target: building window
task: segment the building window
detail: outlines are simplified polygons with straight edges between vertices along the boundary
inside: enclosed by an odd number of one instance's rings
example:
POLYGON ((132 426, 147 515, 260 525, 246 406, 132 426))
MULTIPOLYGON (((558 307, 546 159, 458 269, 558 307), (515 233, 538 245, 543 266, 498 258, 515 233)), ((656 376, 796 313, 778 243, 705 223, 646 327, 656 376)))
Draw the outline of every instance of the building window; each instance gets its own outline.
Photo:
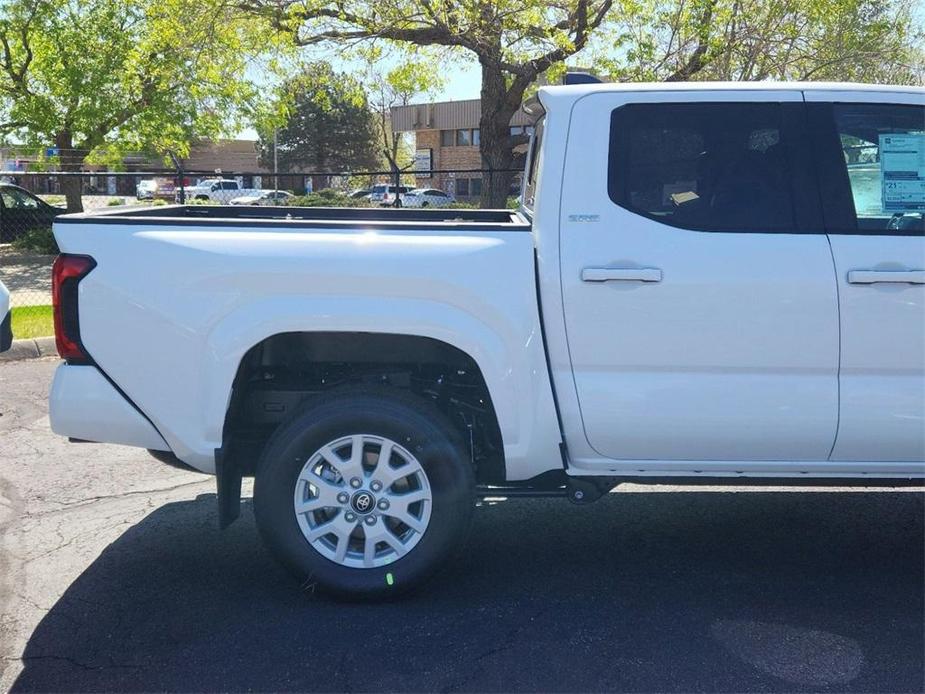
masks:
POLYGON ((477 197, 481 195, 482 187, 482 178, 458 178, 455 182, 455 195, 458 197, 477 197))
POLYGON ((476 128, 472 129, 468 129, 445 130, 441 130, 440 143, 442 147, 461 146, 480 146, 480 129, 476 128))

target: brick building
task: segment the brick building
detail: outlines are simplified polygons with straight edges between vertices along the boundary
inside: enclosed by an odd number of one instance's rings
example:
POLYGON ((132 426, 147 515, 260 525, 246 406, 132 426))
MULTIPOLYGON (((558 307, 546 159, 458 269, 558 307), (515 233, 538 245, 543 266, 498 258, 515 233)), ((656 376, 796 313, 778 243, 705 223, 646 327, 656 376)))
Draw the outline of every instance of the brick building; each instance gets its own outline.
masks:
MULTIPOLYGON (((182 161, 185 170, 200 172, 222 172, 229 175, 245 173, 243 183, 249 187, 256 182, 252 174, 269 173, 269 169, 259 165, 257 142, 253 140, 233 139, 200 140, 191 144, 189 156, 182 161)), ((58 166, 44 162, 44 158, 30 149, 15 146, 0 148, 0 176, 9 179, 15 179, 21 185, 38 193, 60 193, 60 180, 53 175, 58 166), (45 173, 28 175, 37 170, 45 173)), ((108 167, 100 165, 87 164, 81 169, 89 174, 83 181, 88 191, 124 195, 133 195, 137 181, 143 177, 107 176, 108 167)), ((143 153, 127 153, 122 159, 120 170, 135 172, 154 172, 169 168, 162 157, 143 153)))
MULTIPOLYGON (((394 131, 404 133, 414 133, 416 168, 439 170, 456 169, 461 170, 482 168, 479 150, 479 124, 481 113, 480 99, 469 100, 400 106, 391 108, 391 118, 394 131)), ((444 190, 463 200, 475 198, 481 194, 482 173, 436 173, 431 176, 426 174, 416 175, 416 182, 419 187, 431 187, 444 190)), ((531 132, 530 118, 519 110, 511 120, 512 134, 531 132)))

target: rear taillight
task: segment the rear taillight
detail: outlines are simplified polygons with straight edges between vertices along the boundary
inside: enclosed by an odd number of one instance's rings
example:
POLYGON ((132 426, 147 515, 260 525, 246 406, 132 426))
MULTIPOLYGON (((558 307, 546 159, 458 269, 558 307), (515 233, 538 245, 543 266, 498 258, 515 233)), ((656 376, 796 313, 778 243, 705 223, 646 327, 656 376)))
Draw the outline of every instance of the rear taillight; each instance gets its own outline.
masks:
POLYGON ((97 264, 91 257, 83 255, 59 254, 54 263, 52 273, 52 290, 56 344, 59 355, 70 363, 84 363, 90 360, 80 340, 78 304, 78 284, 97 264))

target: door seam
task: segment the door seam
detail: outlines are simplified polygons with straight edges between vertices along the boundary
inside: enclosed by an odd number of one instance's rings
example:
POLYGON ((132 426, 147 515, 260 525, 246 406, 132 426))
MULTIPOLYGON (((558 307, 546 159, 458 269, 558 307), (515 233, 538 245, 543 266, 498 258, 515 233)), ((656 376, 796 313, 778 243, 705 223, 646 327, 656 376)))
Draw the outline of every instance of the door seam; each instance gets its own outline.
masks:
POLYGON ((827 460, 831 462, 834 451, 837 444, 840 430, 841 386, 842 344, 842 324, 840 300, 840 286, 837 266, 833 249, 830 235, 826 233, 826 237, 830 251, 832 262, 835 285, 836 310, 837 324, 838 329, 836 377, 836 394, 837 398, 836 407, 836 424, 835 435, 828 455, 827 460))

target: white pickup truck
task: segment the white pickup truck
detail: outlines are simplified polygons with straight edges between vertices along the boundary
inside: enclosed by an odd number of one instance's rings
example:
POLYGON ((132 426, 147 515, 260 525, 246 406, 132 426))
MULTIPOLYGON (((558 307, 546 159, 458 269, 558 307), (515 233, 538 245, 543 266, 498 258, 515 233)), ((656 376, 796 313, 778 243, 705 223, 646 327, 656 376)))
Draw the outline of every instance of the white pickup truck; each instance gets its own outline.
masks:
POLYGON ((478 497, 560 495, 585 504, 622 482, 808 480, 816 484, 917 483, 925 477, 925 93, 921 88, 809 84, 589 84, 541 88, 525 109, 536 118, 520 210, 169 207, 58 217, 53 228, 62 252, 54 270, 61 356, 49 399, 52 430, 75 439, 119 443, 161 451, 217 478, 220 523, 237 515, 242 476, 255 476, 254 513, 265 542, 302 579, 348 596, 377 597, 417 584, 462 543, 478 497))
MULTIPOLYGON (((248 196, 258 196, 266 192, 265 190, 243 187, 236 179, 206 179, 193 186, 186 187, 182 192, 187 201, 210 201, 228 204, 233 199, 248 196)), ((180 202, 181 192, 178 188, 175 194, 176 201, 180 202)))

